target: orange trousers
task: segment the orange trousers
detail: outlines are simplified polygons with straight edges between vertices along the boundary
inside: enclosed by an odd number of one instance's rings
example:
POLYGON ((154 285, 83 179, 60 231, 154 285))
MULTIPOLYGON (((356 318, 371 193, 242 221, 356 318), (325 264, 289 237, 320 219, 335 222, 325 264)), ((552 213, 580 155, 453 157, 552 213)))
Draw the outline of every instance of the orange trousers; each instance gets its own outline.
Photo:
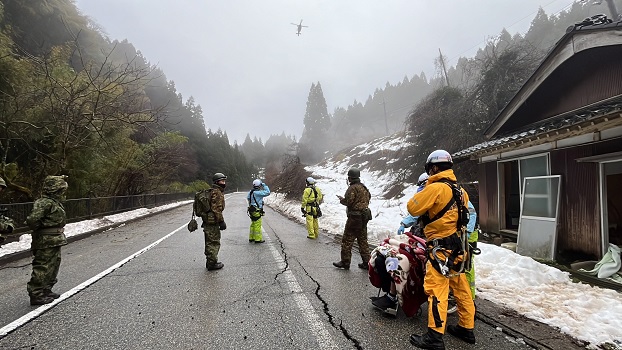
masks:
POLYGON ((446 277, 437 271, 432 265, 429 260, 426 265, 426 273, 424 281, 424 290, 428 297, 428 327, 439 333, 444 334, 446 326, 449 291, 451 287, 458 309, 459 325, 467 329, 474 329, 474 324, 475 308, 471 293, 470 286, 464 273, 450 277, 446 277))

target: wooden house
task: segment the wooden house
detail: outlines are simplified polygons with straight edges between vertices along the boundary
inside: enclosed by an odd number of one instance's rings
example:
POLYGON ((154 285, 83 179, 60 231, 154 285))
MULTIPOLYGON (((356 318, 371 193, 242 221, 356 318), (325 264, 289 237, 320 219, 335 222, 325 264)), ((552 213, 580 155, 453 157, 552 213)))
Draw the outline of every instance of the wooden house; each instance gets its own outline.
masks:
POLYGON ((483 232, 517 235, 520 247, 521 236, 528 237, 551 258, 556 259, 562 254, 579 255, 597 260, 607 251, 610 243, 622 246, 622 22, 602 24, 584 23, 571 27, 544 59, 536 70, 485 131, 487 141, 453 154, 454 158, 477 160, 479 187, 479 221, 483 232), (550 236, 552 230, 553 241, 543 238, 550 236))

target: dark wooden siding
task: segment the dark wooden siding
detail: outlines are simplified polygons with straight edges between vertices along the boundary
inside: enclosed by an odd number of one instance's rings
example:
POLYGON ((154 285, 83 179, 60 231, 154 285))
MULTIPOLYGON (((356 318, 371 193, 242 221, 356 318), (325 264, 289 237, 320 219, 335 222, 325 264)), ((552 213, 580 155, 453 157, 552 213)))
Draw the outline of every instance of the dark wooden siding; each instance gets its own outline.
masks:
POLYGON ((618 45, 597 48, 580 52, 565 62, 552 73, 522 105, 499 130, 497 134, 509 133, 523 128, 527 125, 570 111, 622 94, 622 46, 618 45))
POLYGON ((479 185, 479 202, 478 213, 480 226, 484 232, 499 232, 498 207, 498 192, 497 163, 495 162, 480 163, 478 167, 479 185))
POLYGON ((544 112, 545 118, 573 110, 622 94, 622 61, 618 58, 622 56, 622 46, 609 46, 578 53, 556 73, 554 79, 549 79, 538 89, 543 91, 541 102, 555 97, 556 103, 544 104, 549 106, 544 112), (560 94, 562 88, 567 91, 560 94))
MULTIPOLYGON (((593 144, 550 151, 551 175, 561 175, 560 212, 558 231, 558 252, 564 253, 578 253, 591 256, 598 261, 602 256, 601 215, 601 203, 599 191, 599 162, 577 162, 577 159, 622 151, 622 139, 617 139, 594 143, 593 144)), ((480 194, 478 211, 480 226, 484 232, 499 233, 498 193, 497 162, 488 162, 478 164, 479 195, 480 194)))
POLYGON ((599 170, 599 162, 576 162, 578 158, 593 156, 622 151, 622 142, 620 138, 588 145, 559 150, 551 152, 551 166, 552 174, 562 174, 562 184, 560 202, 560 222, 558 234, 558 252, 580 252, 593 256, 597 261, 602 257, 601 208, 599 170))
POLYGON ((558 252, 565 253, 578 252, 600 258, 601 252, 601 243, 599 191, 599 167, 598 163, 579 162, 575 159, 593 155, 593 146, 578 147, 554 151, 550 153, 551 169, 551 175, 561 175, 560 207, 557 244, 558 252))

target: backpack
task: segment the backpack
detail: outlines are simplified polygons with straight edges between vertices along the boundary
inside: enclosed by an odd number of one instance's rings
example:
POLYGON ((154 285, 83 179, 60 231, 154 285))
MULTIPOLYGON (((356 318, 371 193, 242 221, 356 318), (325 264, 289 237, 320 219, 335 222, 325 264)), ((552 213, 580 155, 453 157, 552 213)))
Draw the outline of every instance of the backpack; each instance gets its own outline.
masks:
POLYGON ((210 200, 212 188, 208 188, 210 189, 205 189, 200 191, 195 194, 195 198, 193 206, 194 211, 198 217, 205 217, 211 210, 211 205, 210 200))
POLYGON ((463 193, 461 187, 456 183, 446 180, 440 180, 449 186, 452 190, 453 196, 453 200, 449 202, 455 202, 457 206, 458 210, 458 214, 457 227, 459 231, 464 227, 465 229, 468 224, 470 218, 468 209, 467 204, 463 202, 463 193))
POLYGON ((311 206, 315 206, 316 208, 316 214, 314 217, 314 218, 318 218, 322 217, 323 214, 322 213, 319 205, 321 201, 318 201, 318 194, 316 189, 315 186, 313 186, 311 187, 314 193, 315 198, 314 203, 311 204, 311 206))

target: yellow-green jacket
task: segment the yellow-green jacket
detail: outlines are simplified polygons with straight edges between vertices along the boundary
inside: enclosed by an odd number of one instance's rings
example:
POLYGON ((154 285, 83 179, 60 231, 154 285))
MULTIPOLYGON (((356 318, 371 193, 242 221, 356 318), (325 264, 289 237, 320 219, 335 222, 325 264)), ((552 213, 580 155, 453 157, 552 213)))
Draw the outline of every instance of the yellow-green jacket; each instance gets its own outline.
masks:
POLYGON ((319 187, 312 185, 306 187, 303 192, 301 204, 301 208, 307 213, 312 215, 316 215, 316 210, 317 206, 321 203, 323 199, 323 195, 319 187), (317 197, 315 196, 317 192, 317 197))

